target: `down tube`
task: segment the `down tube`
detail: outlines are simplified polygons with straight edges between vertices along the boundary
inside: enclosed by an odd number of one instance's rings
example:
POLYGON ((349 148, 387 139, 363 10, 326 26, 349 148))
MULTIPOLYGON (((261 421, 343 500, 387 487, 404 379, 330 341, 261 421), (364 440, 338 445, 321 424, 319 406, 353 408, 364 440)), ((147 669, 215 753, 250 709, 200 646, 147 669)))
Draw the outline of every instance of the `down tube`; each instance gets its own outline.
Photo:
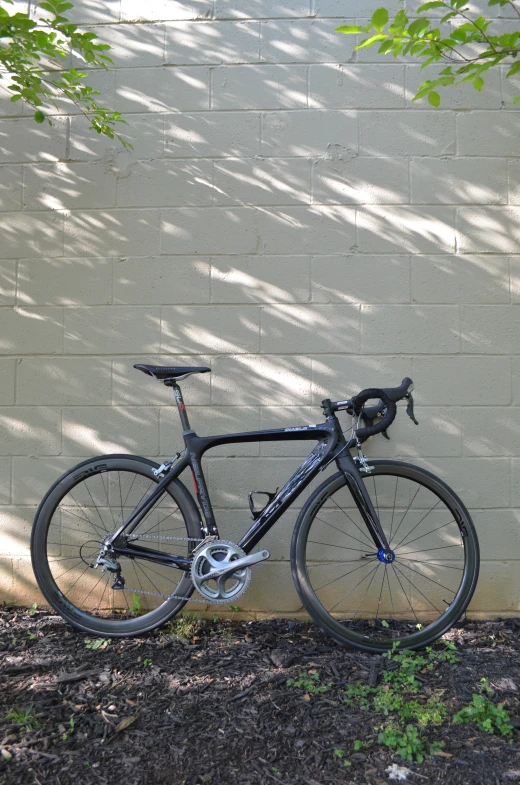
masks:
POLYGON ((254 523, 240 541, 238 545, 247 553, 256 545, 300 493, 312 480, 316 476, 322 465, 327 452, 326 442, 320 442, 288 481, 277 494, 273 501, 268 504, 254 523))

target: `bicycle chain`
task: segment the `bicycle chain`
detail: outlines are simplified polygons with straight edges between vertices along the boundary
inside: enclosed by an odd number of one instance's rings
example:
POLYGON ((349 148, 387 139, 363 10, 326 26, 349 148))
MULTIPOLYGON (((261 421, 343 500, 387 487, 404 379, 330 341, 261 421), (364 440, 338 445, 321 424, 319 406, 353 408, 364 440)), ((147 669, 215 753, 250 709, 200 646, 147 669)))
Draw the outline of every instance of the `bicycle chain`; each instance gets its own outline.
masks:
POLYGON ((130 535, 131 540, 142 539, 164 540, 173 541, 184 541, 197 542, 201 542, 204 540, 201 538, 191 538, 160 536, 162 535, 130 535))
MULTIPOLYGON (((202 542, 202 538, 196 538, 170 537, 158 535, 135 535, 131 540, 144 539, 176 541, 202 542)), ((157 592, 146 591, 141 589, 139 590, 128 588, 125 586, 122 591, 127 591, 132 593, 159 597, 167 599, 171 599, 173 595, 167 595, 157 592)), ((174 596, 176 600, 188 600, 205 604, 208 604, 208 600, 189 597, 174 596)))
POLYGON ((161 597, 166 599, 185 600, 206 604, 210 604, 210 601, 206 599, 200 599, 191 597, 193 596, 188 597, 168 595, 156 592, 146 591, 141 589, 139 590, 125 587, 121 590, 131 592, 137 594, 142 594, 152 596, 161 597))

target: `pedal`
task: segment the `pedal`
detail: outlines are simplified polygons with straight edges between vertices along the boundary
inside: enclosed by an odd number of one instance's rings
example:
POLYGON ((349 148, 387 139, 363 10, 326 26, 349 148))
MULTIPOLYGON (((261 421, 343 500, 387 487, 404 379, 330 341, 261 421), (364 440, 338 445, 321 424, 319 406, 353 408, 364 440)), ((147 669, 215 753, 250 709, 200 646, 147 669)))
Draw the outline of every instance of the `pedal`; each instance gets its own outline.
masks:
POLYGON ((252 519, 255 520, 260 516, 268 505, 273 501, 279 491, 278 487, 274 493, 263 491, 253 491, 248 494, 249 507, 252 515, 252 519), (268 500, 262 508, 262 509, 257 510, 254 505, 253 495, 264 495, 268 497, 268 500))

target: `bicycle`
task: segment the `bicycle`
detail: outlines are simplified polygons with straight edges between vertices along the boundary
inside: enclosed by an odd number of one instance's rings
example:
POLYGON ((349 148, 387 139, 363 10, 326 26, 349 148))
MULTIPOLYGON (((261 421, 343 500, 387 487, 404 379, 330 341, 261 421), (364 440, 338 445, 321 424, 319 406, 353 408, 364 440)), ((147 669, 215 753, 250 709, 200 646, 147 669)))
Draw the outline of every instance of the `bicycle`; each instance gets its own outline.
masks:
POLYGON ((175 617, 197 590, 196 600, 207 604, 234 604, 250 584, 251 567, 269 558, 268 550, 252 550, 321 470, 335 461, 338 471, 317 487, 303 507, 294 526, 290 557, 292 576, 304 609, 337 642, 370 652, 386 651, 396 645, 413 650, 430 644, 451 628, 467 608, 478 580, 479 544, 470 515, 457 495, 442 481, 424 469, 395 460, 367 460, 360 447, 370 436, 386 431, 396 417, 398 400, 407 399, 407 413, 415 423, 412 380, 406 377, 398 388, 366 389, 347 401, 322 401, 325 423, 203 437, 191 429, 179 383, 192 374, 210 372, 208 367, 168 367, 137 364, 133 367, 172 387, 183 430, 184 449, 159 466, 149 459, 128 455, 109 455, 88 459, 66 472, 48 491, 37 510, 31 537, 32 564, 39 587, 50 605, 70 624, 88 634, 109 637, 141 636, 175 617), (317 444, 291 478, 277 492, 253 491, 248 496, 253 522, 238 544, 220 539, 200 459, 208 450, 224 444, 286 440, 315 440, 317 444), (178 476, 190 468, 198 504, 178 476), (350 429, 343 430, 336 414, 342 410, 353 417, 350 429), (379 399, 376 405, 365 407, 370 399, 379 399), (261 494, 263 507, 255 507, 261 494))

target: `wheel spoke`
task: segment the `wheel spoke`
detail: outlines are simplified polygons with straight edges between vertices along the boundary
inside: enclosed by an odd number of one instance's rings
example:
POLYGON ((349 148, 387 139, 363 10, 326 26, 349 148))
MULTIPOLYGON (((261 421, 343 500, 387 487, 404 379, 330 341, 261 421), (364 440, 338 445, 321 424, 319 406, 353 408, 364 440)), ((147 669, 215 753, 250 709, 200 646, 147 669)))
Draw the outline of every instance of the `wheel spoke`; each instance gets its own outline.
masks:
MULTIPOLYGON (((107 458, 111 463, 101 471, 84 470, 86 476, 77 483, 72 476, 58 503, 50 511, 46 520, 45 555, 52 577, 48 589, 53 596, 58 596, 58 605, 65 603, 64 616, 73 605, 80 613, 73 618, 84 619, 83 627, 103 634, 102 624, 111 621, 136 625, 139 620, 129 601, 128 588, 147 598, 142 607, 143 615, 157 609, 178 591, 179 584, 185 574, 164 565, 137 558, 131 559, 110 549, 102 550, 102 541, 108 531, 107 525, 117 528, 125 518, 125 509, 135 509, 146 497, 159 480, 152 478, 149 466, 135 471, 125 458, 118 460, 107 458), (98 556, 105 556, 96 574, 90 564, 96 562, 98 556), (52 557, 52 551, 61 548, 56 557, 52 557)), ((198 539, 188 527, 188 518, 174 485, 161 496, 140 523, 134 535, 154 539, 154 531, 160 541, 163 536, 198 539)), ((173 549, 166 547, 170 543, 159 541, 159 548, 166 554, 173 549)))
MULTIPOLYGON (((432 534, 444 528, 452 523, 456 523, 452 517, 452 520, 445 523, 435 529, 428 532, 415 538, 414 539, 402 544, 407 545, 411 544, 424 537, 432 534)), ((393 549, 396 550, 397 546, 393 549)))
POLYGON ((394 550, 393 562, 384 563, 378 559, 372 542, 363 552, 366 543, 359 540, 364 524, 360 512, 346 504, 348 525, 327 520, 324 509, 339 508, 346 485, 339 476, 323 484, 323 494, 302 518, 296 533, 296 567, 300 569, 299 538, 305 543, 305 570, 299 584, 305 607, 339 640, 370 651, 385 651, 397 640, 405 647, 410 639, 415 647, 429 644, 445 630, 446 616, 444 604, 457 596, 457 604, 463 611, 469 600, 469 590, 459 593, 468 570, 474 569, 473 564, 467 564, 468 551, 474 550, 475 538, 470 519, 466 521, 467 538, 460 538, 460 527, 455 519, 451 499, 437 480, 418 468, 404 468, 403 473, 396 474, 394 461, 389 472, 380 462, 371 476, 362 478, 370 492, 381 526, 394 550), (312 559, 314 545, 318 549, 317 558, 312 559), (340 554, 345 551, 351 553, 343 561, 340 554), (420 549, 421 539, 425 537, 425 549, 420 549), (335 531, 342 535, 335 544, 335 531), (445 517, 449 514, 447 522, 437 525, 445 517), (451 539, 456 531, 458 540, 451 539), (428 620, 421 624, 421 616, 428 620))
MULTIPOLYGON (((370 542, 367 537, 365 542, 356 538, 351 535, 349 535, 344 531, 333 525, 321 518, 317 516, 314 518, 334 529, 344 536, 346 537, 350 536, 354 540, 360 544, 362 544, 368 547, 373 547, 374 544, 370 542)), ((356 528, 360 528, 356 526, 356 528)))
POLYGON ((408 536, 413 533, 423 520, 437 507, 441 500, 439 499, 435 505, 428 511, 403 539, 395 546, 394 550, 401 546, 400 545, 404 544, 408 536))
MULTIPOLYGON (((435 604, 427 597, 423 593, 413 582, 409 577, 403 574, 401 570, 399 570, 399 574, 400 573, 404 579, 408 580, 411 584, 426 600, 434 609, 442 615, 443 611, 435 606, 435 604)), ((398 568, 396 565, 396 571, 398 568)))
POLYGON ((333 579, 319 588, 315 589, 315 593, 343 578, 356 572, 364 567, 368 564, 377 561, 373 558, 372 560, 365 562, 354 569, 342 575, 337 578, 333 579))
POLYGON ((397 533, 410 509, 422 486, 419 486, 408 506, 408 507, 405 512, 401 519, 397 528, 394 534, 394 537, 396 537, 397 533))

